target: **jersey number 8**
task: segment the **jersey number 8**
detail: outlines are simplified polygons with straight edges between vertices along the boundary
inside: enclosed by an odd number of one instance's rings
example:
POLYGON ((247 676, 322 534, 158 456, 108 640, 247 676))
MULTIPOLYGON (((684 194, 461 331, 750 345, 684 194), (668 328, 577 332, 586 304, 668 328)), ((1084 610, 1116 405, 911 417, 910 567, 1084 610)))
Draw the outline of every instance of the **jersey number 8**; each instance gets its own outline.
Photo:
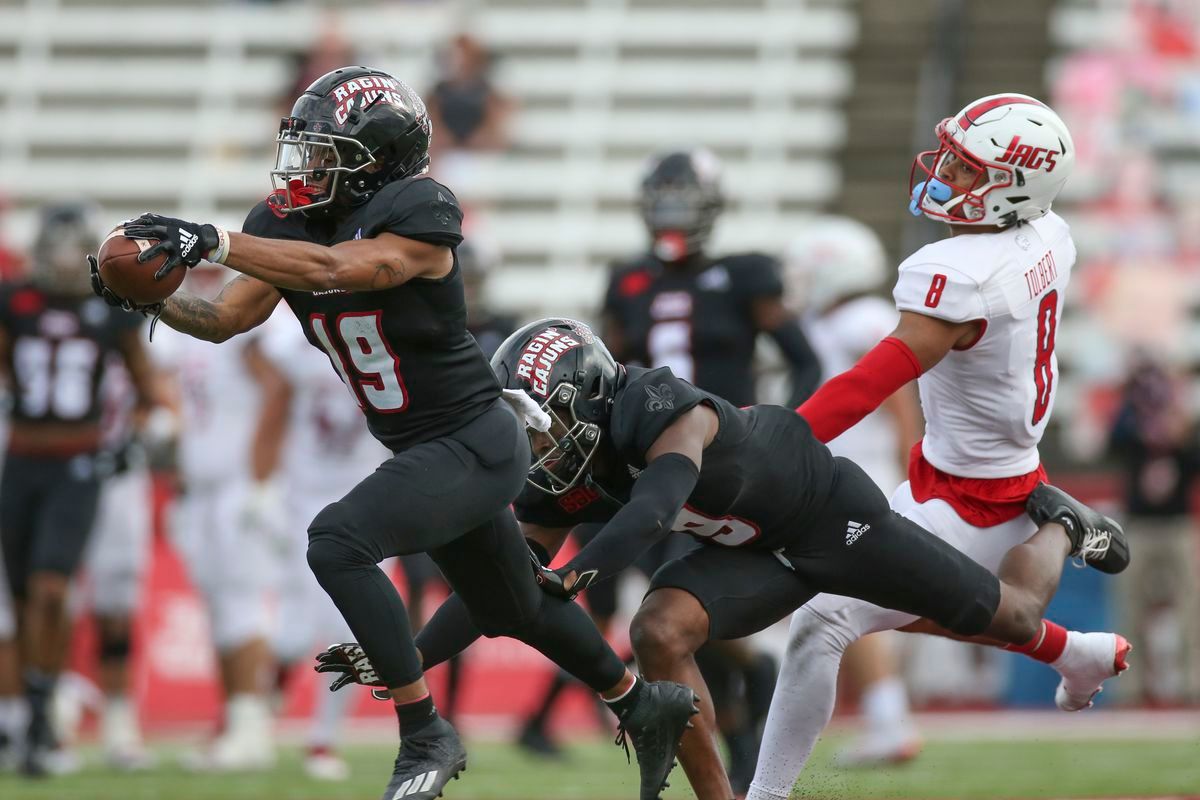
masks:
POLYGON ((1034 367, 1034 379, 1036 393, 1031 425, 1037 426, 1045 416, 1049 408, 1054 383, 1053 357, 1055 345, 1057 304, 1058 300, 1057 291, 1053 290, 1046 294, 1040 302, 1037 315, 1037 338, 1034 367))

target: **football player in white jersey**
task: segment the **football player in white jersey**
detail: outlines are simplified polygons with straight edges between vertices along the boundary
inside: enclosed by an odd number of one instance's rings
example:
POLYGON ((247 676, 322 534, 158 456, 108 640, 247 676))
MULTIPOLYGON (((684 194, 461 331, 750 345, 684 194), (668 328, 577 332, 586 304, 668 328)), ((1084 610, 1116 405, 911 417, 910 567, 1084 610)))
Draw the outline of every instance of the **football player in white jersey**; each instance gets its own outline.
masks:
MULTIPOLYGON (((849 217, 825 216, 812 219, 789 243, 782 260, 786 305, 801 318, 804 330, 821 363, 822 380, 841 374, 895 328, 900 316, 893 304, 876 294, 887 280, 886 253, 876 234, 864 224, 849 217)), ((848 747, 839 752, 837 760, 841 766, 867 766, 908 761, 919 753, 923 743, 911 719, 907 690, 899 672, 892 632, 882 632, 860 639, 848 648, 840 666, 848 689, 857 695, 865 731, 848 747)), ((915 390, 907 387, 886 398, 878 409, 828 444, 832 454, 854 460, 888 496, 902 482, 909 449, 920 438, 921 418, 915 390)))
MULTIPOLYGON (((286 421, 279 460, 281 489, 285 514, 275 545, 279 606, 271 642, 281 673, 314 656, 317 646, 354 640, 349 628, 306 564, 307 537, 300 533, 323 507, 343 496, 390 455, 361 423, 361 413, 343 384, 287 313, 279 310, 265 325, 259 343, 261 352, 278 370, 286 382, 286 405, 277 409, 278 416, 286 421)), ((326 691, 335 676, 325 676, 315 684, 316 708, 308 737, 304 771, 320 780, 343 780, 349 777, 349 766, 332 749, 354 693, 326 691)))
POLYGON ((135 704, 130 694, 130 660, 134 618, 141 596, 141 586, 149 559, 152 533, 150 479, 144 452, 135 438, 135 391, 124 365, 115 359, 106 364, 101 390, 104 404, 102 423, 104 438, 102 444, 106 459, 111 462, 111 474, 102 485, 99 506, 85 562, 88 596, 97 624, 99 657, 98 683, 103 694, 100 725, 102 745, 107 762, 117 769, 138 770, 153 764, 143 745, 135 704))
MULTIPOLYGON (((1023 584, 1058 581, 1058 555, 1068 549, 1060 534, 1031 520, 1045 522, 1046 503, 1071 504, 1076 502, 1049 486, 1037 451, 1058 389, 1055 335, 1076 251, 1066 223, 1049 209, 1074 165, 1074 146, 1065 124, 1049 107, 1023 94, 982 97, 935 127, 939 148, 916 156, 910 181, 912 213, 950 224, 951 237, 924 247, 901 264, 894 295, 901 317, 898 327, 851 368, 825 384, 799 410, 820 440, 829 442, 861 420, 898 389, 916 378, 927 422, 924 440, 913 447, 908 479, 892 496, 892 508, 949 542, 992 571, 1016 576, 1023 584)), ((774 697, 756 775, 747 800, 786 799, 832 711, 839 660, 847 645, 869 632, 926 624, 907 615, 841 597, 820 594, 793 615, 789 646, 774 697)), ((1116 633, 1074 633, 1043 619, 1036 637, 1017 650, 1052 665, 1062 676, 1055 701, 1064 711, 1086 708, 1105 680, 1125 670, 1129 644, 1116 633)), ((1118 572, 1129 563, 1126 541, 1090 530, 1068 530, 1070 554, 1105 572, 1118 572)))
MULTIPOLYGON (((264 482, 271 467, 255 463, 253 440, 259 429, 259 417, 276 416, 283 380, 261 353, 255 334, 241 336, 236 347, 223 347, 159 327, 151 353, 178 396, 179 423, 178 466, 183 489, 172 518, 172 540, 207 610, 224 694, 225 728, 206 751, 187 755, 185 767, 217 771, 262 769, 273 765, 275 756, 266 683, 271 661, 268 641, 270 576, 266 521, 274 520, 264 482)), ((224 268, 205 266, 190 270, 187 279, 196 293, 220 289, 226 276, 224 268)))

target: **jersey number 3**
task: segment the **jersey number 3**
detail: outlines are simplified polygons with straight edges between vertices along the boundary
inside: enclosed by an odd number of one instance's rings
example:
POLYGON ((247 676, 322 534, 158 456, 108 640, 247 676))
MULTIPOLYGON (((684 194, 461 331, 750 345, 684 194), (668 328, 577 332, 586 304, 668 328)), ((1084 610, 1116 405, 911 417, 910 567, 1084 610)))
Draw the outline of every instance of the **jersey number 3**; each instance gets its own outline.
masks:
POLYGON ((1034 366, 1034 380, 1036 392, 1032 421, 1032 425, 1036 426, 1043 420, 1050 406, 1054 380, 1053 357, 1055 344, 1057 304, 1058 299, 1056 289, 1045 295, 1039 305, 1037 317, 1037 336, 1034 366))
POLYGON ((312 314, 309 321, 314 335, 329 356, 334 367, 343 381, 351 390, 360 406, 365 409, 369 407, 378 413, 396 413, 404 411, 408 403, 408 397, 400 369, 399 359, 391 350, 383 334, 382 311, 342 313, 338 316, 332 330, 324 314, 312 314))

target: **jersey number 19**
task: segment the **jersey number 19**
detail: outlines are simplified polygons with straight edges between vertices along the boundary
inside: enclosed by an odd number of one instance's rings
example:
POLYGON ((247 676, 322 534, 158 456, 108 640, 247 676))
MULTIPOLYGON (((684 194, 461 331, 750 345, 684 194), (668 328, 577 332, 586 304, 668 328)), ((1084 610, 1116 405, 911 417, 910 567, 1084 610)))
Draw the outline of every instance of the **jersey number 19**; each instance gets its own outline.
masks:
POLYGON ((342 380, 350 389, 359 405, 365 410, 368 406, 378 413, 396 413, 406 410, 408 399, 398 358, 391 350, 384 336, 381 311, 367 312, 350 312, 339 314, 332 329, 324 314, 312 314, 309 321, 316 338, 326 352, 342 380), (334 336, 339 340, 335 345, 334 336))

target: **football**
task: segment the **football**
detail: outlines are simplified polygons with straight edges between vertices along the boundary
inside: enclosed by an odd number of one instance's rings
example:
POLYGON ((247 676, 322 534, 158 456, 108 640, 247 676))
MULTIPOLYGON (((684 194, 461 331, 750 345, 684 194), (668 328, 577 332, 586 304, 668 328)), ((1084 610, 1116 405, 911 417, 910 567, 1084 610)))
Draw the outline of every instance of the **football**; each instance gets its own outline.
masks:
POLYGON ((160 302, 175 292, 183 281, 187 270, 181 265, 159 280, 154 279, 155 272, 165 263, 166 255, 161 255, 146 262, 138 262, 137 256, 156 243, 152 240, 126 238, 123 234, 123 228, 117 227, 104 239, 98 254, 99 270, 102 280, 115 294, 139 304, 148 304, 160 302))

